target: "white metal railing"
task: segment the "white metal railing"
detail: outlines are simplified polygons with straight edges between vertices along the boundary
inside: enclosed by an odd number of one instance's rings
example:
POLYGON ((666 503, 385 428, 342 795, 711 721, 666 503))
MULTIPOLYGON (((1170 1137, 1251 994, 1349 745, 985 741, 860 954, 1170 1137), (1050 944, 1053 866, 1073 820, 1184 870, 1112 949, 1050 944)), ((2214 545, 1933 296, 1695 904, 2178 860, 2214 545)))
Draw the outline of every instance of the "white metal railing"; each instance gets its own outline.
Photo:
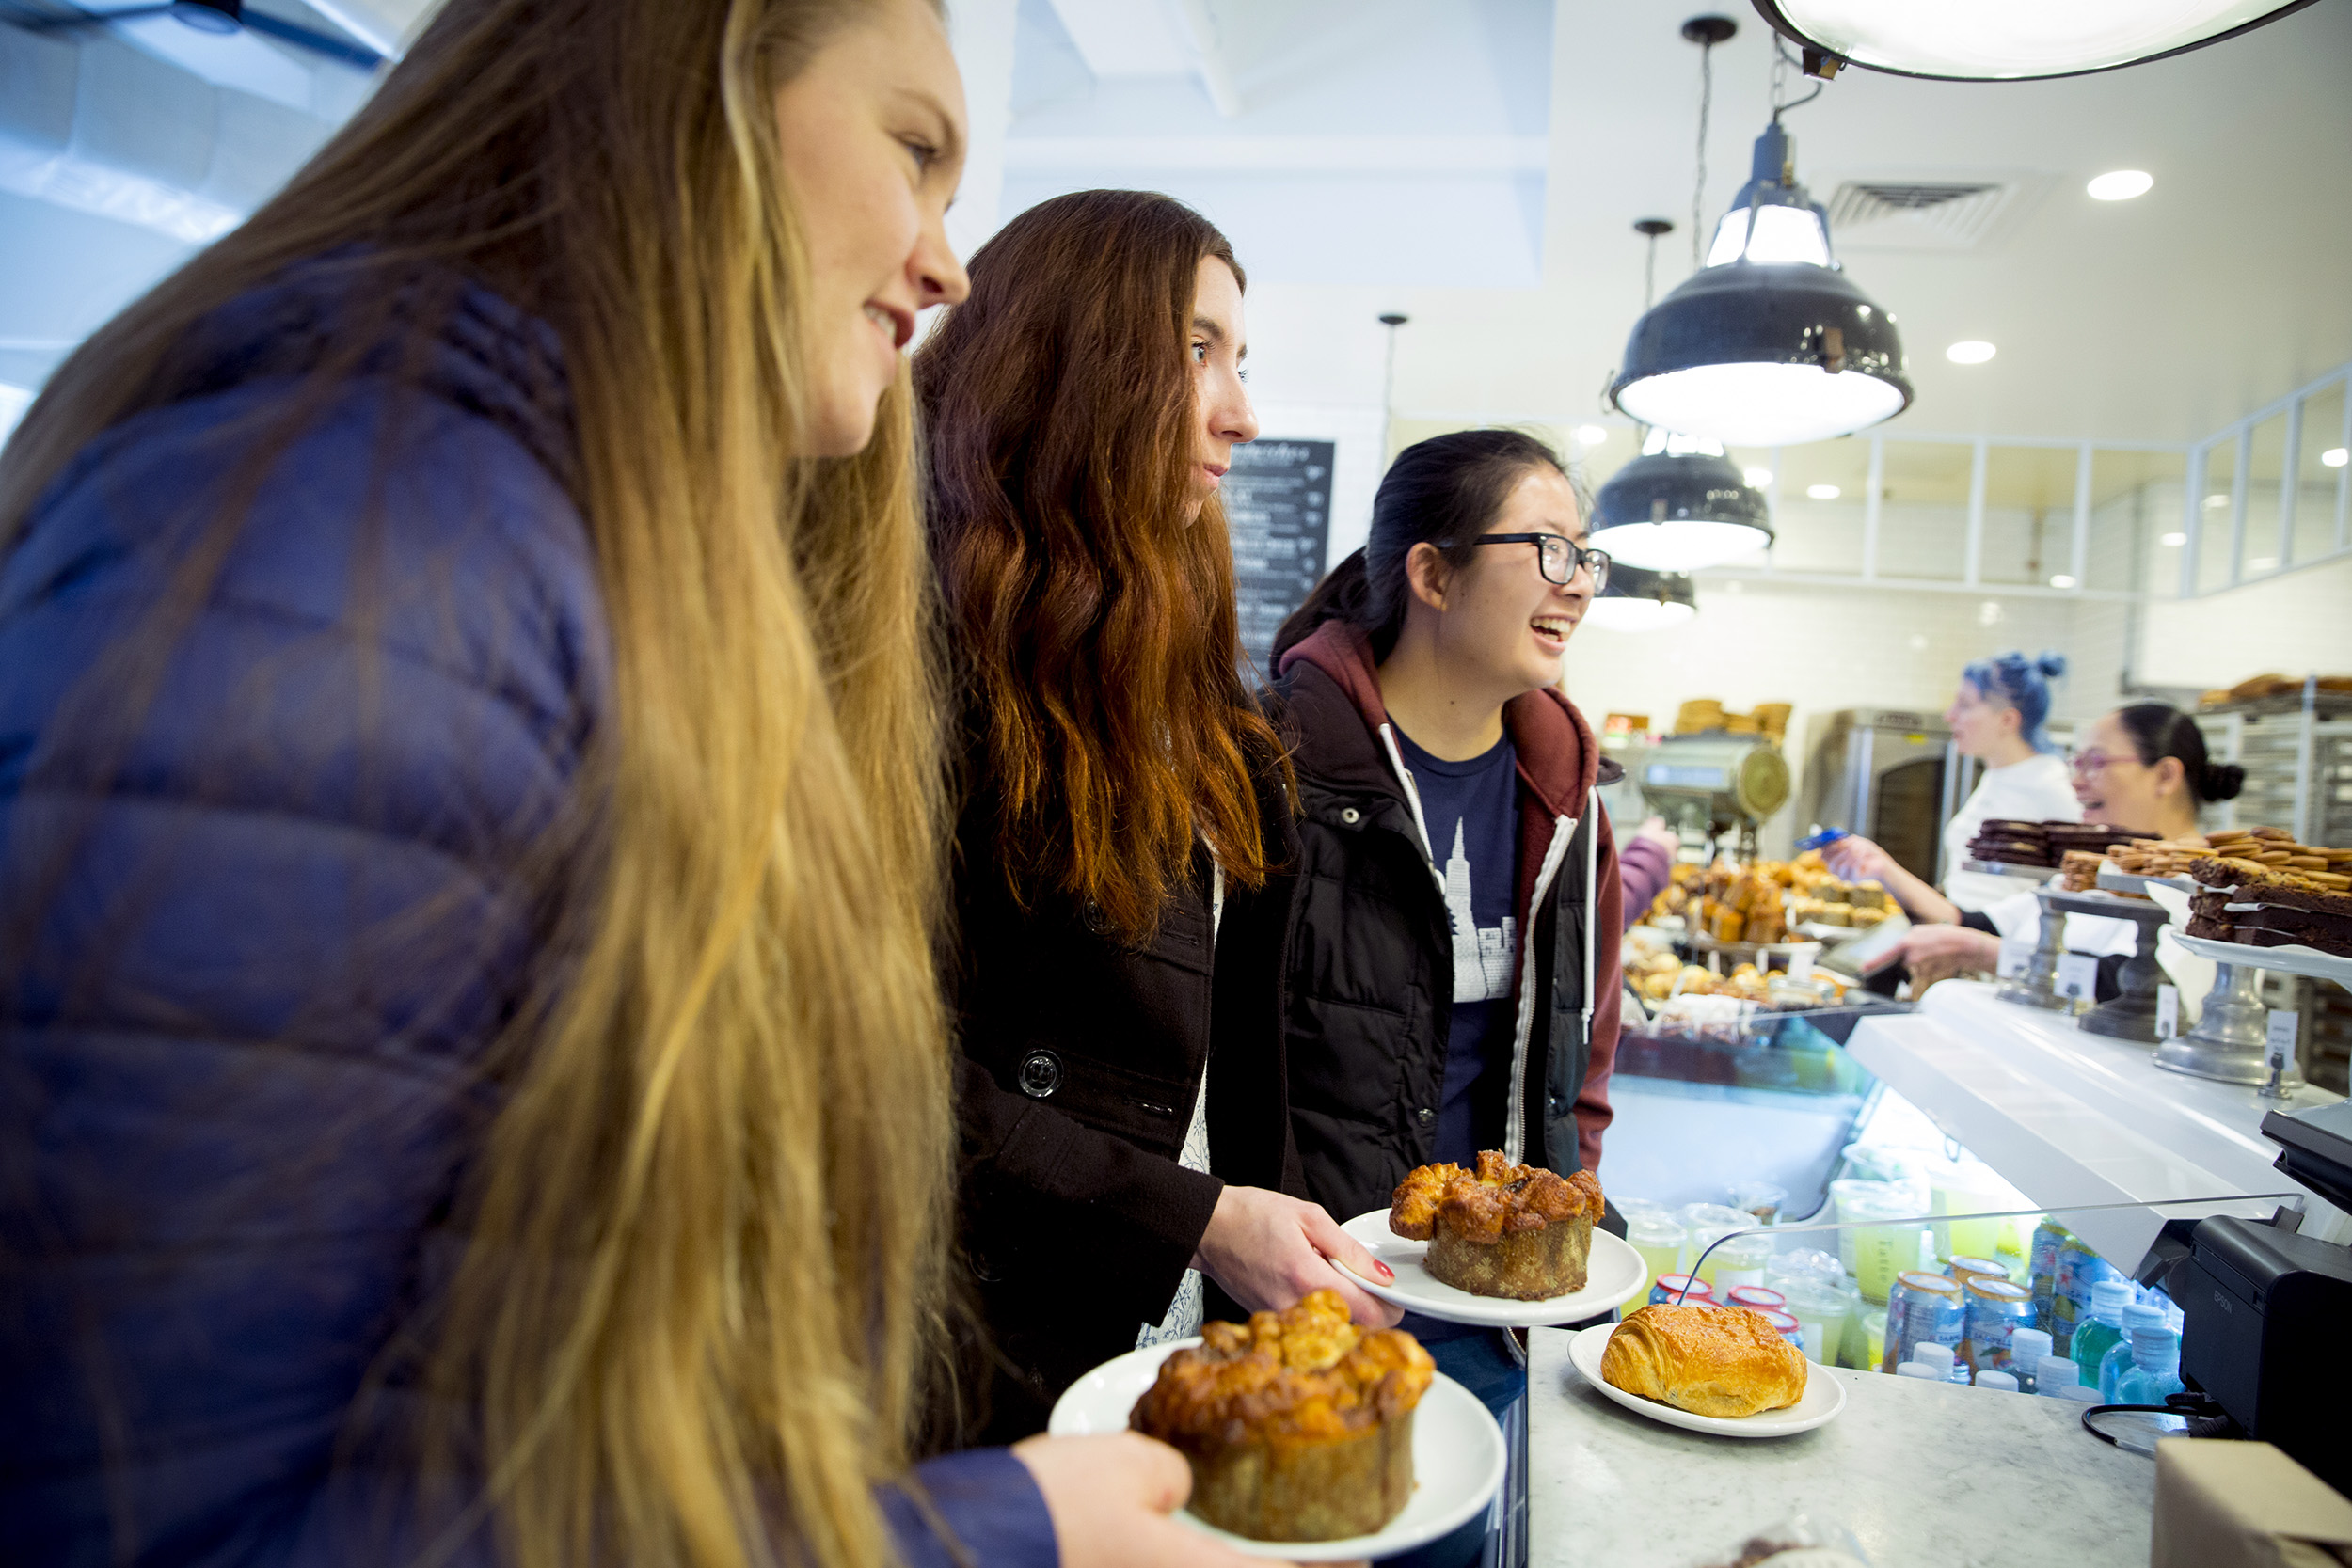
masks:
MULTIPOLYGON (((2303 503, 2302 455, 2306 439, 2323 439, 2352 451, 2352 363, 2347 363, 2241 418, 2209 437, 2194 441, 2086 439, 1876 430, 1868 434, 1868 470, 1863 510, 1863 533, 1858 572, 1784 570, 1771 563, 1707 568, 1708 577, 1830 587, 1886 587, 1918 591, 1969 593, 1996 590, 2003 595, 2140 601, 2160 596, 2140 586, 2101 590, 2087 586, 2091 555, 2094 455, 2099 452, 2173 452, 2184 456, 2182 545, 2177 597, 2189 600, 2352 556, 2352 462, 2336 467, 2333 527, 2324 546, 2297 556, 2296 531, 2303 503), (2004 449, 2073 450, 2076 454, 2068 586, 1984 580, 1988 480, 1993 451, 2004 449), (1881 543, 1886 444, 1910 445, 1949 445, 1972 448, 1963 573, 1957 578, 1883 574, 1881 543), (2283 413, 2286 419, 2280 466, 2277 545, 2267 566, 2249 572, 2246 567, 2254 432, 2283 413), (2227 519, 2207 516, 2207 481, 2213 453, 2227 443, 2233 458, 2227 519), (2340 430, 2307 430, 2306 411, 2311 402, 2340 387, 2345 391, 2340 430), (2228 573, 2201 587, 2201 562, 2227 523, 2228 573)), ((1784 448, 1771 449, 1768 500, 1778 530, 1784 448)), ((1398 418, 1439 420, 1468 416, 1461 410, 1399 410, 1398 418)), ((1544 416, 1526 421, 1565 428, 1577 421, 1544 416)), ((1506 422, 1480 410, 1474 423, 1506 422)))

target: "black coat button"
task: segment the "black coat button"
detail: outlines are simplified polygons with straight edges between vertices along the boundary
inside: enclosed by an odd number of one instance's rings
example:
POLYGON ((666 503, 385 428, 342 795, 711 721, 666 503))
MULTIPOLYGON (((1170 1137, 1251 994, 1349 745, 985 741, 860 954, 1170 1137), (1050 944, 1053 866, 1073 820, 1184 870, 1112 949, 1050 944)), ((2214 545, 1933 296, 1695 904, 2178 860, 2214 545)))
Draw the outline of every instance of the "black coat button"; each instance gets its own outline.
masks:
POLYGON ((1355 807, 1345 807, 1340 814, 1343 822, 1352 826, 1360 820, 1360 812, 1355 807))
POLYGON ((1061 1079, 1061 1067, 1057 1057, 1049 1052, 1040 1051, 1029 1053, 1020 1064, 1017 1078, 1020 1090, 1033 1098, 1041 1100, 1051 1096, 1058 1086, 1061 1079))

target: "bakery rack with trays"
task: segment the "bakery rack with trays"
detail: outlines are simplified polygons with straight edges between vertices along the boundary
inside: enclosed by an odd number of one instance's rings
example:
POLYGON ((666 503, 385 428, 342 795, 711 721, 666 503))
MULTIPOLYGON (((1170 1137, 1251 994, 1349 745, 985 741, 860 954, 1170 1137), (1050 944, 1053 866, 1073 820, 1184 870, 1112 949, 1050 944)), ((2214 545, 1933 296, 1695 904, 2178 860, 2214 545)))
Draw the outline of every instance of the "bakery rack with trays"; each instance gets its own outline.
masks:
POLYGON ((2241 794, 2220 809, 2223 827, 2272 822, 2289 827, 2297 840, 2309 844, 2352 844, 2352 695, 2319 691, 2312 701, 2300 693, 2281 694, 2200 712, 2196 719, 2214 755, 2247 769, 2241 794))

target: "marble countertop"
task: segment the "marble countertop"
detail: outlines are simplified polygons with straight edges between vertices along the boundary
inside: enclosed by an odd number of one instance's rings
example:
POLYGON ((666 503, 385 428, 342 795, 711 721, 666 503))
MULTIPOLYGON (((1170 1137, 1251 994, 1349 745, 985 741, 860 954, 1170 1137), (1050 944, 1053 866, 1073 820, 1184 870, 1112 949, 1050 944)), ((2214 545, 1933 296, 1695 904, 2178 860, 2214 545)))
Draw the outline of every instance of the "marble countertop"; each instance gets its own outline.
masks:
POLYGON ((1848 1404, 1836 1419, 1808 1433, 1775 1439, 1730 1440, 1668 1427, 1616 1405, 1590 1386, 1568 1361, 1566 1330, 1531 1330, 1528 1468, 1530 1568, 1692 1568, 1731 1560, 1748 1536, 1800 1512, 1843 1522, 1881 1568, 2138 1568, 2149 1560, 2153 1463, 2099 1442, 2079 1426, 2080 1404, 1817 1366, 1811 1373, 1845 1383, 1848 1404))

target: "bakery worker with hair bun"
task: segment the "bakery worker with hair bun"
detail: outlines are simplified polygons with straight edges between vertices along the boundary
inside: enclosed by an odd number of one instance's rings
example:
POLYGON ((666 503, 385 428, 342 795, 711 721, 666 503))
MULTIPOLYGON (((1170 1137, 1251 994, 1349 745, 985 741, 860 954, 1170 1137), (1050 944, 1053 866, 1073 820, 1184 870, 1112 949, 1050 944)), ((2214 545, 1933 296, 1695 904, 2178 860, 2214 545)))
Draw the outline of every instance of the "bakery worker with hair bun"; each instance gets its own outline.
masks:
MULTIPOLYGON (((2070 766, 2081 818, 2171 839, 2198 833, 2201 807, 2238 796, 2246 774, 2241 767, 2211 761, 2202 734, 2190 716, 2167 705, 2148 702, 2110 711, 2090 727, 2070 766)), ((1881 967, 1901 960, 1916 969, 1994 971, 2005 949, 2022 956, 2040 942, 2040 904, 2030 890, 1942 919, 1915 912, 1916 924, 1881 967)), ((2118 995, 2117 971, 2137 947, 2136 923, 2092 916, 2069 916, 2067 947, 2100 957, 2099 1000, 2118 995)), ((2168 928, 2159 944, 2160 962, 2171 942, 2168 928)))
POLYGON ((2033 656, 2016 650, 1975 661, 1964 669, 1955 696, 1945 716, 1959 753, 1983 761, 1986 768, 1972 793, 1943 830, 1944 863, 1948 868, 1940 891, 1897 863, 1879 845, 1859 835, 1839 840, 1822 852, 1833 871, 1851 880, 1877 879, 1915 921, 1947 924, 2013 895, 2013 885, 2000 877, 1960 869, 1967 846, 1987 820, 2080 821, 2084 818, 2065 764, 2045 731, 2051 705, 2050 682, 2064 677, 2067 661, 2055 651, 2033 656))

